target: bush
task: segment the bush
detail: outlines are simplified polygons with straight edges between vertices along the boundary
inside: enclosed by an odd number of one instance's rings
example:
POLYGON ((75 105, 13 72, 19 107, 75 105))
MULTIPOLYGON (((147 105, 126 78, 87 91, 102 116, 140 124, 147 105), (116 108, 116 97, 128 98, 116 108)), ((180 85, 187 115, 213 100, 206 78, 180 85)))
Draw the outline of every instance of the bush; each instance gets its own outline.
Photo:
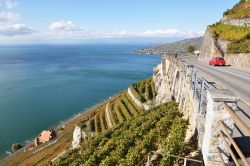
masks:
POLYGON ((195 48, 191 45, 189 45, 187 49, 187 50, 189 53, 193 53, 195 50, 195 48))
POLYGON ((17 143, 13 144, 12 145, 12 152, 15 152, 23 147, 21 144, 17 143))

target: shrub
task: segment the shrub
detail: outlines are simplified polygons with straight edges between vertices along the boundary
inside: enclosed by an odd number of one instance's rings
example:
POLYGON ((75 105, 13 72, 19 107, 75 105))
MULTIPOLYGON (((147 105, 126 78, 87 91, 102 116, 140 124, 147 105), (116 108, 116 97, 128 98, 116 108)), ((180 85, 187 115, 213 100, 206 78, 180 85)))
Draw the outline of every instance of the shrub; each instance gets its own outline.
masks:
POLYGON ((12 152, 15 152, 23 147, 22 145, 18 143, 14 143, 13 145, 12 143, 12 152))
POLYGON ((193 53, 195 50, 195 48, 191 45, 189 45, 187 49, 187 50, 189 53, 193 53))

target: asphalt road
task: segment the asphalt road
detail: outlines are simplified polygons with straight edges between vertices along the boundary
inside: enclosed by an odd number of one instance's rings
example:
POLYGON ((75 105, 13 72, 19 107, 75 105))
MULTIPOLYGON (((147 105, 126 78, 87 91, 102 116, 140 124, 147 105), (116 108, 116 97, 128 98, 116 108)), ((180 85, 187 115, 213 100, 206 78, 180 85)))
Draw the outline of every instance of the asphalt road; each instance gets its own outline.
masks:
MULTIPOLYGON (((185 58, 184 60, 188 63, 194 65, 195 68, 209 81, 215 82, 215 83, 224 88, 231 90, 234 94, 240 98, 240 100, 238 103, 239 111, 238 109, 237 113, 245 123, 247 123, 250 127, 250 71, 248 70, 243 70, 234 68, 230 66, 209 66, 208 63, 201 62, 195 59, 191 58, 185 58)), ((237 132, 233 135, 238 136, 243 135, 243 133, 239 133, 237 132)))

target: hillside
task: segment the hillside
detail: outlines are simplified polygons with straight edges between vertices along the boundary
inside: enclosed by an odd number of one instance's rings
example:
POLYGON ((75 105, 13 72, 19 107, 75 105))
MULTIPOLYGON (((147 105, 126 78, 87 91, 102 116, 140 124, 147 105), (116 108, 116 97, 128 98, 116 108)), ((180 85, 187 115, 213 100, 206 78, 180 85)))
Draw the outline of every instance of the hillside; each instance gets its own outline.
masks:
POLYGON ((250 68, 250 9, 250 1, 242 0, 232 8, 224 12, 223 18, 218 22, 214 24, 208 26, 204 38, 201 48, 201 54, 198 58, 199 60, 207 62, 210 57, 215 55, 219 55, 223 56, 226 60, 227 64, 238 67, 243 68, 250 68))
POLYGON ((147 160, 147 154, 150 152, 155 151, 161 148, 162 154, 161 165, 173 165, 174 159, 167 156, 170 154, 178 155, 182 152, 184 143, 185 134, 187 126, 187 122, 181 118, 182 116, 178 110, 178 106, 173 102, 171 102, 151 110, 133 118, 129 121, 121 123, 113 129, 108 130, 102 134, 94 138, 84 142, 79 150, 74 150, 68 151, 68 153, 58 161, 50 165, 82 165, 91 166, 100 165, 104 166, 123 165, 136 165, 145 163, 147 160))
POLYGON ((43 165, 59 156, 66 151, 71 148, 71 143, 73 139, 72 134, 76 125, 81 127, 81 131, 85 133, 88 138, 88 140, 93 138, 93 137, 101 135, 107 131, 111 128, 115 128, 126 122, 128 122, 134 117, 138 117, 145 113, 144 108, 137 105, 131 97, 132 94, 140 103, 145 103, 152 104, 156 95, 154 88, 154 84, 151 77, 147 79, 133 84, 129 87, 134 89, 131 95, 127 90, 119 93, 115 95, 108 100, 101 103, 87 112, 77 117, 69 122, 65 124, 65 127, 61 127, 57 129, 57 137, 50 142, 42 144, 35 146, 31 144, 27 146, 20 152, 12 156, 4 161, 4 165, 14 165, 18 163, 20 165, 31 165, 38 164, 43 165))
POLYGON ((167 52, 172 53, 183 54, 187 54, 187 47, 191 45, 195 47, 195 49, 200 49, 202 42, 203 38, 201 37, 197 38, 195 38, 187 39, 179 41, 173 43, 169 43, 155 46, 141 49, 133 51, 136 53, 143 54, 153 54, 158 55, 156 54, 161 54, 166 51, 167 52))

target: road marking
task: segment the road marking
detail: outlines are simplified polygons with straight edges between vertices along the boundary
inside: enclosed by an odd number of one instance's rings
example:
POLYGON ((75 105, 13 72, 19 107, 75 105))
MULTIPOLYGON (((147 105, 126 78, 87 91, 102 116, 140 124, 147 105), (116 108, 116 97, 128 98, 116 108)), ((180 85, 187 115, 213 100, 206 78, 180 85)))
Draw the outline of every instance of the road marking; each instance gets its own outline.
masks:
MULTIPOLYGON (((250 78, 240 74, 238 74, 228 71, 216 68, 217 67, 214 67, 203 65, 198 64, 194 63, 192 64, 204 67, 208 67, 213 69, 218 70, 229 73, 236 76, 241 77, 245 79, 246 79, 250 80, 250 78)), ((191 63, 192 63, 192 62, 191 61, 191 63)))
POLYGON ((211 68, 222 71, 229 73, 236 76, 244 78, 250 80, 250 78, 243 75, 234 73, 229 71, 224 70, 213 67, 209 67, 211 68))

